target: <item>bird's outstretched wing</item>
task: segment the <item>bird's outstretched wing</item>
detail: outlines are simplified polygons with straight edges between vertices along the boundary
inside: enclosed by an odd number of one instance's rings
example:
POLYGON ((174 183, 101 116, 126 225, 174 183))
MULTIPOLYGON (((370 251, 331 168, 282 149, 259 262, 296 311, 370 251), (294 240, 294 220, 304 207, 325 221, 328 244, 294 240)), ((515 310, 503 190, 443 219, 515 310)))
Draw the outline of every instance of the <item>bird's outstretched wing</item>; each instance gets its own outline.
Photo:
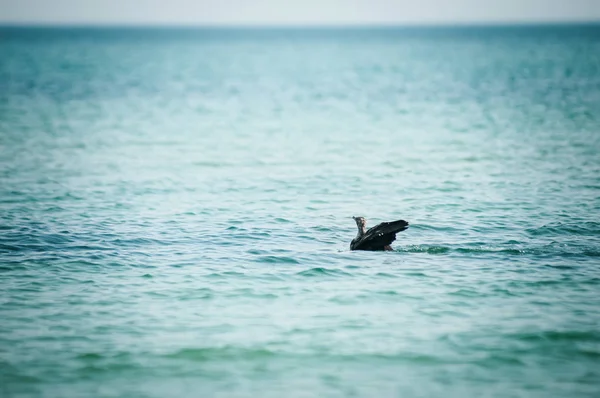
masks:
POLYGON ((351 250, 365 250, 376 251, 385 250, 385 246, 390 245, 396 238, 396 233, 400 232, 408 228, 409 223, 403 220, 399 220, 391 222, 383 222, 371 228, 359 239, 352 242, 351 246, 351 250))

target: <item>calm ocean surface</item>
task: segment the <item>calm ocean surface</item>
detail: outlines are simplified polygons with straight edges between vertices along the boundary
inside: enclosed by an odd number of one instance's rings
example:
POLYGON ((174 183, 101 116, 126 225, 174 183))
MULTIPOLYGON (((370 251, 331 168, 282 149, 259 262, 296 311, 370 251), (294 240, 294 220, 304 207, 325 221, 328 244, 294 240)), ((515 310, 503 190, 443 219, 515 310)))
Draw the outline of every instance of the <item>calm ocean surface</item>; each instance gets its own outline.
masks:
POLYGON ((0 397, 600 397, 600 25, 541 27, 280 30, 274 29, 0 29, 0 397), (370 224, 402 218, 412 223, 394 244, 395 252, 349 252, 349 243, 357 231, 351 216, 365 216, 370 224))

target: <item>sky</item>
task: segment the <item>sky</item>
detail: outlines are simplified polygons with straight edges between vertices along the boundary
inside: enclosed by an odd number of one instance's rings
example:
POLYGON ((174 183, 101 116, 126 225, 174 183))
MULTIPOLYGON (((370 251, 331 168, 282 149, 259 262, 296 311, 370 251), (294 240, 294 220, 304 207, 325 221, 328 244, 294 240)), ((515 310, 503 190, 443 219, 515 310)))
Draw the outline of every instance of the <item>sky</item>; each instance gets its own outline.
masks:
POLYGON ((280 25, 431 24, 480 23, 600 21, 600 0, 0 0, 0 23, 19 24, 41 23, 48 24, 101 24, 222 25, 280 25))

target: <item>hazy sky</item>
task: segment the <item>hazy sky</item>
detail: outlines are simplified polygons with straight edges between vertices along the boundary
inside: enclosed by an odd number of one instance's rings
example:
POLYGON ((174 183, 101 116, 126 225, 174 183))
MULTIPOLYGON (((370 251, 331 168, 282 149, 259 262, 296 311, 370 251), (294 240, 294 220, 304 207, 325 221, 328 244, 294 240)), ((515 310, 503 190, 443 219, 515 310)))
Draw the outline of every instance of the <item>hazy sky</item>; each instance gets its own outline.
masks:
POLYGON ((366 23, 371 24, 438 23, 557 21, 600 21, 600 0, 0 0, 0 23, 44 23, 97 24, 248 24, 347 24, 366 23))

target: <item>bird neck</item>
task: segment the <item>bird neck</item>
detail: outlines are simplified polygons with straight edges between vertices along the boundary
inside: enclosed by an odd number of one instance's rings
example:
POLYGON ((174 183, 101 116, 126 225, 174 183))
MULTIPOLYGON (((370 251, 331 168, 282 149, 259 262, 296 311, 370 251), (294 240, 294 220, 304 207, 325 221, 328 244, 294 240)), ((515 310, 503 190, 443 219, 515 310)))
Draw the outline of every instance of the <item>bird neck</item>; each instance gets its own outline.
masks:
POLYGON ((366 226, 364 224, 359 226, 357 224, 358 229, 357 238, 359 238, 363 236, 365 234, 366 230, 366 226))

